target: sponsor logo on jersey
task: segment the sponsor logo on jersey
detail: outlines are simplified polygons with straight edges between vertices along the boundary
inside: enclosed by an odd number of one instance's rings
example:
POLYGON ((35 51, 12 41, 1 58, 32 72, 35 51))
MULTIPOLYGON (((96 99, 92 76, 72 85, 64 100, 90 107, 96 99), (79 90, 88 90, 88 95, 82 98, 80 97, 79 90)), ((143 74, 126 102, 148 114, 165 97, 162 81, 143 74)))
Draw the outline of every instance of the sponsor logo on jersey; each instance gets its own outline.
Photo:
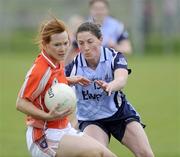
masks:
POLYGON ((127 61, 123 58, 119 58, 118 62, 117 63, 117 64, 126 65, 127 65, 127 61))
POLYGON ((88 90, 84 91, 82 89, 82 95, 84 100, 88 100, 91 99, 99 101, 102 96, 102 94, 90 93, 88 90))

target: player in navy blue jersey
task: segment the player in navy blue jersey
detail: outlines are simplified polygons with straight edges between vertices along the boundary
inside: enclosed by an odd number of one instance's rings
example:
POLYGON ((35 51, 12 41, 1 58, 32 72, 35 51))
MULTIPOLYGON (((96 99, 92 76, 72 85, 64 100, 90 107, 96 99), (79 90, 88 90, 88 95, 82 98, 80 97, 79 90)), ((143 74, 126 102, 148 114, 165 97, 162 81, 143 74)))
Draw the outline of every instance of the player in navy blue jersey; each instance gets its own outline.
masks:
POLYGON ((122 90, 126 83, 128 78, 128 74, 130 74, 130 69, 128 69, 127 61, 121 52, 117 52, 113 49, 102 47, 102 42, 103 38, 100 29, 96 24, 89 22, 85 22, 79 26, 76 35, 76 37, 80 51, 80 52, 77 56, 73 61, 73 62, 66 66, 66 74, 68 78, 69 83, 74 84, 76 92, 78 98, 77 105, 77 117, 79 125, 79 129, 85 132, 97 140, 104 145, 108 146, 111 135, 115 137, 119 141, 127 147, 134 153, 136 157, 154 157, 152 150, 145 132, 143 128, 143 124, 141 122, 140 116, 126 98, 122 90))

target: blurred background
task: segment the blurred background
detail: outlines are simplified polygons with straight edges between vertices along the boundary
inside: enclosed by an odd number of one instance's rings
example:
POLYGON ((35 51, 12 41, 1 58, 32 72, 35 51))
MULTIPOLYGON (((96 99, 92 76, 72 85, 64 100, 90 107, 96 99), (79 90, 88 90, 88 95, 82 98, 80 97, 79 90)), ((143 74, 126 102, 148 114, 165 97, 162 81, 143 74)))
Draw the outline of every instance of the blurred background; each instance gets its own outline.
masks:
MULTIPOLYGON (((129 37, 131 41, 133 50, 132 54, 127 56, 129 65, 133 72, 130 76, 128 83, 125 89, 127 96, 130 101, 141 115, 143 120, 147 125, 146 131, 156 157, 179 157, 180 155, 180 73, 180 0, 110 0, 110 12, 112 16, 122 21, 125 25, 129 33, 129 37)), ((16 98, 19 90, 23 82, 26 73, 40 51, 35 43, 38 27, 42 20, 48 19, 50 16, 49 12, 61 19, 67 22, 72 15, 78 14, 88 18, 88 0, 0 0, 0 157, 28 157, 29 155, 26 147, 25 134, 25 116, 15 109, 16 98)), ((118 155, 132 157, 134 156, 124 147, 112 139, 110 149, 118 155)))
MULTIPOLYGON (((124 23, 129 32, 131 40, 133 44, 133 48, 134 54, 151 53, 156 53, 160 54, 165 53, 178 53, 180 48, 179 40, 180 24, 180 0, 127 0, 129 1, 121 0, 110 0, 110 11, 111 15, 120 20, 124 23)), ((23 38, 17 41, 17 37, 29 34, 30 38, 26 39, 26 40, 31 39, 32 33, 35 33, 38 25, 41 21, 49 16, 48 12, 52 12, 56 16, 66 21, 74 14, 78 14, 88 18, 88 0, 36 0, 38 1, 30 0, 0 0, 0 25, 1 37, 0 42, 2 43, 0 48, 4 51, 4 50, 13 51, 17 50, 19 52, 18 42, 25 42, 23 38), (14 43, 14 36, 16 36, 16 39, 14 43)), ((26 43, 26 47, 27 45, 30 43, 26 43)), ((20 47, 23 49, 23 46, 20 47)))

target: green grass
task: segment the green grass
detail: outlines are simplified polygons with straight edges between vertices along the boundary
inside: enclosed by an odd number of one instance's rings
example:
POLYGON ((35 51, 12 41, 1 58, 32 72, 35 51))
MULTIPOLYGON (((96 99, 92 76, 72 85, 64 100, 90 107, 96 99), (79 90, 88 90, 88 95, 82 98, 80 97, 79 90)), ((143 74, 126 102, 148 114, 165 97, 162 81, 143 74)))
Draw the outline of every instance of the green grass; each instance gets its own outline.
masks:
MULTIPOLYGON (((145 124, 147 124, 146 131, 155 154, 158 157, 176 157, 180 156, 180 152, 179 147, 180 146, 179 139, 179 128, 180 120, 178 116, 179 112, 178 102, 178 98, 180 75, 178 68, 180 64, 178 56, 177 57, 167 56, 163 57, 163 56, 151 56, 147 57, 143 57, 137 58, 130 60, 130 64, 133 69, 132 75, 129 77, 129 81, 127 86, 125 90, 130 101, 140 113, 145 124)), ((124 149, 118 149, 119 144, 113 141, 112 149, 116 152, 122 154, 122 156, 134 156, 129 154, 127 155, 124 151, 124 149)))
MULTIPOLYGON (((180 61, 179 56, 168 56, 142 56, 129 58, 129 64, 133 71, 129 78, 125 91, 127 96, 130 101, 141 115, 144 123, 147 125, 146 130, 151 144, 156 157, 180 157, 180 139, 179 134, 180 116, 178 116, 179 112, 178 95, 180 91, 180 71, 179 73, 180 61)), ((28 55, 22 54, 16 54, 10 53, 4 54, 0 54, 0 157, 29 157, 26 146, 25 135, 26 130, 25 127, 25 117, 21 112, 16 111, 15 106, 16 99, 19 89, 22 84, 25 75, 37 54, 25 52, 28 55)), ((111 142, 110 147, 112 151, 121 156, 133 157, 133 155, 123 146, 113 139, 111 142)))

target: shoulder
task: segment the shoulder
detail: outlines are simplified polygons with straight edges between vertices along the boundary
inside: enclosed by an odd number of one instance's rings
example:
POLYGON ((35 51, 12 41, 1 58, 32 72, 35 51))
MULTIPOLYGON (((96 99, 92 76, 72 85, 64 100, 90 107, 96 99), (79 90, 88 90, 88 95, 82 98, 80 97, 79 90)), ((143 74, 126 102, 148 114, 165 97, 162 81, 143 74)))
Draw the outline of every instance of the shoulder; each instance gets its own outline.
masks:
POLYGON ((120 59, 125 60, 123 61, 125 62, 121 64, 127 64, 127 63, 126 61, 125 63, 126 59, 122 52, 117 51, 111 48, 110 49, 113 53, 113 59, 116 61, 120 59))
POLYGON ((127 61, 125 57, 122 53, 115 50, 111 48, 107 48, 109 49, 107 50, 111 52, 112 60, 111 59, 112 65, 118 65, 116 64, 120 65, 127 66, 127 61))
POLYGON ((123 54, 124 53, 118 52, 114 50, 115 55, 114 56, 112 60, 112 69, 116 70, 117 69, 122 68, 127 70, 129 75, 130 73, 131 75, 132 70, 128 68, 128 62, 126 58, 123 54))
POLYGON ((34 62, 34 63, 31 68, 28 72, 27 76, 28 75, 31 75, 31 77, 33 76, 35 78, 40 78, 46 73, 49 71, 50 73, 50 69, 51 69, 48 64, 41 55, 39 55, 34 62))
POLYGON ((104 53, 107 53, 105 54, 114 58, 114 56, 115 58, 117 54, 121 52, 118 52, 114 49, 113 48, 103 47, 104 53))
POLYGON ((43 61, 40 56, 38 56, 35 61, 31 68, 29 70, 27 74, 26 75, 25 80, 23 84, 21 92, 20 92, 22 97, 25 97, 32 101, 43 91, 51 75, 51 69, 46 62, 43 61))

